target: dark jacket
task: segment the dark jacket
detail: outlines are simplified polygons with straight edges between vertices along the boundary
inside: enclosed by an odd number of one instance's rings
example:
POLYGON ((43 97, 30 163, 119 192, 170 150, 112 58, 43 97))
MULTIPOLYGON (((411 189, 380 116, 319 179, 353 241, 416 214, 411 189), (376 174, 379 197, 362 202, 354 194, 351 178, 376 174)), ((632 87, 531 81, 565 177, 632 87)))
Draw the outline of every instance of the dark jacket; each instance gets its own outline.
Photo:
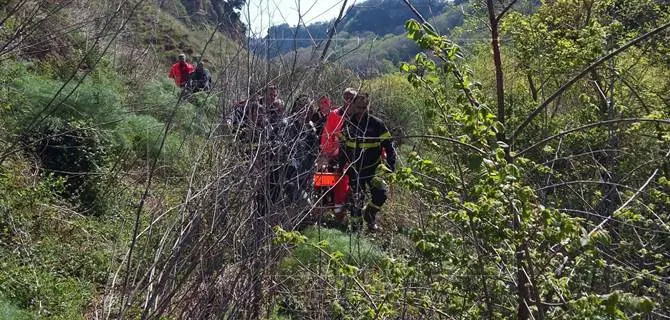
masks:
POLYGON ((345 120, 340 137, 341 148, 340 153, 340 165, 351 164, 350 173, 353 171, 358 176, 364 178, 374 176, 377 168, 382 161, 382 154, 385 153, 386 157, 386 162, 391 170, 395 170, 396 158, 396 153, 391 140, 391 136, 383 121, 376 117, 366 113, 357 119, 350 118, 345 120))
POLYGON ((209 91, 211 88, 211 74, 207 69, 203 68, 196 68, 196 70, 190 74, 191 84, 193 91, 209 91))
POLYGON ((270 180, 275 184, 278 189, 281 186, 289 201, 297 201, 301 194, 308 188, 310 179, 316 156, 317 144, 315 143, 317 135, 311 122, 307 121, 305 115, 299 113, 282 119, 274 125, 275 129, 272 141, 275 148, 272 152, 271 156, 273 165, 272 171, 275 172, 270 180))
POLYGON ((277 99, 272 102, 268 102, 265 98, 261 98, 260 103, 264 108, 265 112, 265 116, 267 120, 270 124, 275 124, 282 120, 282 116, 284 109, 284 103, 282 99, 277 99))
POLYGON ((284 119, 285 129, 282 133, 283 141, 287 148, 285 152, 290 155, 290 160, 294 161, 297 170, 301 172, 307 172, 313 167, 318 151, 317 131, 310 121, 305 121, 304 117, 298 114, 284 119))
POLYGON ((236 103, 233 108, 233 111, 228 120, 228 124, 230 125, 232 132, 238 133, 238 139, 243 142, 250 142, 257 141, 260 137, 261 132, 266 127, 263 115, 263 108, 259 103, 254 101, 243 100, 236 103))

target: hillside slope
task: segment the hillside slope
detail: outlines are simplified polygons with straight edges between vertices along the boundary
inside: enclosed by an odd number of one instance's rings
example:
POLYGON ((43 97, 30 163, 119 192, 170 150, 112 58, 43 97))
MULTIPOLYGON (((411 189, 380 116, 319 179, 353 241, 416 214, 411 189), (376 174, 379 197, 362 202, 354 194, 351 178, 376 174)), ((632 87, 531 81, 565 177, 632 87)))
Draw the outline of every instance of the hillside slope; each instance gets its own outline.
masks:
MULTIPOLYGON (((403 20, 394 20, 395 24, 389 24, 386 28, 379 29, 374 32, 370 31, 371 27, 366 27, 357 18, 353 18, 346 22, 344 29, 335 36, 328 53, 328 60, 353 71, 360 76, 370 78, 382 74, 397 71, 399 63, 411 59, 421 50, 415 43, 406 37, 405 33, 398 30, 404 30, 404 22, 412 17, 409 9, 403 7, 404 12, 409 13, 403 16, 403 20), (356 31, 353 26, 361 27, 363 31, 356 31)), ((323 45, 316 41, 307 40, 300 37, 312 37, 321 39, 315 35, 319 28, 326 26, 323 22, 298 29, 298 40, 293 41, 289 36, 282 41, 265 42, 269 47, 258 44, 254 48, 253 54, 264 56, 272 56, 273 52, 286 51, 283 55, 274 59, 284 61, 292 61, 296 54, 299 60, 310 60, 314 55, 314 50, 321 52, 323 45)), ((447 36, 451 30, 462 25, 464 20, 463 9, 459 6, 450 4, 444 6, 441 13, 429 19, 431 24, 438 30, 447 36)), ((291 34, 291 31, 284 30, 285 34, 291 34)), ((276 30, 283 30, 282 25, 276 30)))
MULTIPOLYGON (((336 38, 342 41, 346 39, 368 38, 372 35, 379 37, 383 37, 390 34, 399 35, 404 33, 404 21, 414 16, 402 0, 368 0, 356 3, 347 10, 337 28, 337 34, 336 38)), ((272 58, 302 48, 312 47, 324 40, 333 21, 318 22, 307 25, 291 26, 284 24, 273 26, 268 29, 268 35, 263 39, 252 39, 252 47, 255 52, 261 52, 272 58)), ((428 19, 438 16, 445 12, 450 5, 446 0, 419 0, 412 3, 422 15, 428 19)))

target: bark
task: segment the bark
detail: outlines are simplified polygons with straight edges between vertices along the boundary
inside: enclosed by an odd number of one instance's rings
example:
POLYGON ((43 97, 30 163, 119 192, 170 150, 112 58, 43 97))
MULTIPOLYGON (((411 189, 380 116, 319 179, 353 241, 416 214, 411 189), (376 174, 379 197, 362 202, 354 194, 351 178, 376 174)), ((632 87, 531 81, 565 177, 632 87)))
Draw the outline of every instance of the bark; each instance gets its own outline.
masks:
MULTIPOLYGON (((514 0, 507 6, 499 16, 496 16, 493 0, 487 0, 487 5, 491 35, 491 43, 495 70, 496 84, 497 108, 497 120, 504 126, 506 121, 505 117, 504 80, 500 48, 499 33, 499 20, 504 14, 514 4, 514 0)), ((515 260, 518 303, 517 318, 522 320, 531 318, 531 314, 529 306, 530 302, 530 284, 527 273, 524 266, 525 253, 527 249, 524 241, 516 246, 515 260)), ((522 232, 522 221, 519 213, 511 205, 509 209, 514 216, 513 221, 513 227, 516 232, 522 232)), ((507 142, 505 130, 502 130, 496 134, 499 141, 507 142)), ((510 148, 506 147, 506 158, 511 162, 510 148)))
MULTIPOLYGON (((499 37, 499 21, 496 16, 493 0, 487 0, 487 4, 491 31, 491 43, 495 69, 496 85, 497 107, 497 118, 500 123, 505 124, 505 120, 504 87, 504 82, 501 57, 499 37)), ((498 141, 505 141, 505 132, 503 131, 498 132, 498 141)))

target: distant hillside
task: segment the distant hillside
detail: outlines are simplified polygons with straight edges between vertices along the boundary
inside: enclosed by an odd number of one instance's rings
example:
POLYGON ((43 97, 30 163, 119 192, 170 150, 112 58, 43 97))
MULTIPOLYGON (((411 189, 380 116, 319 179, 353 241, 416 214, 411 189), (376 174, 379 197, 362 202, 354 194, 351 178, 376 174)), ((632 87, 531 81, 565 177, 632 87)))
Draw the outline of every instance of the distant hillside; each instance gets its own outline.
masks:
MULTIPOLYGON (((30 32, 21 33, 20 29, 13 33, 9 33, 25 14, 27 20, 30 13, 29 9, 18 10, 16 16, 0 27, 0 41, 4 33, 8 36, 16 35, 10 46, 6 45, 0 50, 0 54, 8 52, 28 60, 43 61, 54 61, 61 68, 75 60, 77 54, 88 51, 92 43, 99 39, 99 44, 112 39, 116 31, 98 31, 108 22, 112 30, 118 30, 119 35, 114 45, 107 49, 107 53, 117 56, 128 66, 132 66, 154 64, 162 67, 173 62, 178 53, 183 52, 190 56, 200 54, 211 37, 205 59, 211 60, 228 50, 224 48, 239 47, 244 40, 245 26, 239 21, 239 11, 244 0, 225 1, 221 0, 156 0, 125 3, 118 15, 112 15, 116 7, 105 1, 93 1, 87 2, 67 1, 58 6, 49 6, 45 0, 43 4, 36 2, 30 6, 41 8, 39 18, 27 28, 30 32)), ((6 8, 0 6, 0 14, 6 8)))
MULTIPOLYGON (((346 18, 343 22, 342 30, 351 34, 359 35, 371 32, 379 36, 383 36, 389 34, 399 34, 404 33, 404 29, 403 22, 415 16, 402 0, 369 0, 353 6, 347 12, 346 18)), ((411 3, 424 17, 428 19, 441 14, 447 7, 449 1, 443 0, 416 0, 411 3)))
MULTIPOLYGON (((413 17, 411 12, 401 0, 372 0, 362 3, 362 8, 352 7, 344 21, 342 31, 338 31, 329 50, 329 61, 337 63, 361 76, 368 78, 397 70, 398 64, 402 61, 407 61, 417 54, 421 50, 415 43, 407 38, 404 32, 404 22, 413 17), (394 24, 373 23, 374 19, 368 15, 375 12, 382 16, 379 20, 384 21, 389 14, 397 16, 394 24), (402 4, 403 6, 391 6, 392 10, 378 10, 374 11, 368 3, 389 3, 402 4)), ((302 62, 314 57, 314 50, 325 37, 328 23, 311 24, 305 28, 298 28, 296 37, 296 29, 283 25, 272 27, 265 41, 258 41, 252 47, 253 53, 259 56, 267 56, 271 59, 277 59, 285 61, 292 61, 293 54, 297 54, 302 62)), ((424 11, 423 15, 443 34, 449 34, 450 30, 463 24, 464 15, 460 5, 435 1, 416 1, 425 5, 417 7, 424 11), (436 5, 432 7, 428 6, 429 2, 436 5), (436 8, 441 11, 436 15, 436 8)))
MULTIPOLYGON (((404 33, 404 21, 414 16, 402 0, 368 0, 364 2, 357 3, 348 9, 338 28, 337 39, 343 39, 363 37, 371 35, 381 37, 391 34, 396 35, 404 33)), ((292 26, 285 24, 270 27, 266 38, 252 40, 252 49, 261 55, 273 58, 301 48, 314 47, 326 37, 331 22, 319 22, 305 26, 292 26)), ((428 19, 435 17, 443 13, 449 6, 449 2, 445 0, 417 0, 412 3, 422 15, 428 19)))

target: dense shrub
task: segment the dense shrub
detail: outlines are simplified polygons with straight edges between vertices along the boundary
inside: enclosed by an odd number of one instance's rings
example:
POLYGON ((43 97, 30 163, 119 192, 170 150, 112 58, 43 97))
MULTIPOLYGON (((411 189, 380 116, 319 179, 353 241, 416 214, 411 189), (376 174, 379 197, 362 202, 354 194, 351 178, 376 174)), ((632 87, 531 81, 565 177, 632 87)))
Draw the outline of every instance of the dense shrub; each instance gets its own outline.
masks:
POLYGON ((41 317, 61 319, 78 319, 89 302, 96 286, 101 286, 106 279, 110 251, 101 233, 109 233, 109 229, 97 224, 96 219, 79 215, 71 216, 70 211, 60 207, 63 203, 53 192, 63 190, 63 180, 49 177, 36 180, 34 176, 26 175, 29 164, 17 157, 0 168, 0 319, 33 319, 38 313, 41 317))
POLYGON ((123 107, 123 93, 105 82, 98 85, 89 79, 78 85, 72 82, 65 85, 60 81, 45 79, 28 73, 12 80, 10 85, 13 95, 7 98, 21 100, 24 104, 20 110, 14 110, 14 115, 18 121, 16 130, 23 131, 30 130, 35 121, 49 115, 68 121, 79 120, 87 121, 99 127, 108 128, 113 127, 117 121, 123 118, 125 111, 123 107))
POLYGON ((371 109, 373 113, 384 119, 387 125, 391 131, 402 129, 406 134, 422 132, 424 128, 423 129, 424 97, 425 92, 414 88, 408 83, 404 77, 398 74, 389 74, 370 81, 363 89, 371 92, 371 109))
POLYGON ((153 159, 162 155, 162 162, 169 162, 180 158, 178 151, 181 141, 179 137, 173 134, 168 134, 162 152, 160 152, 161 141, 165 129, 165 125, 149 115, 135 115, 127 117, 124 121, 120 123, 116 131, 116 147, 122 150, 130 150, 136 158, 147 160, 153 159))
POLYGON ((26 136, 24 140, 29 151, 36 155, 40 163, 40 168, 45 174, 64 178, 66 183, 63 196, 80 202, 84 210, 100 215, 104 210, 104 202, 100 198, 101 168, 105 166, 107 149, 109 139, 104 131, 98 129, 84 122, 66 122, 57 118, 49 118, 26 136))

